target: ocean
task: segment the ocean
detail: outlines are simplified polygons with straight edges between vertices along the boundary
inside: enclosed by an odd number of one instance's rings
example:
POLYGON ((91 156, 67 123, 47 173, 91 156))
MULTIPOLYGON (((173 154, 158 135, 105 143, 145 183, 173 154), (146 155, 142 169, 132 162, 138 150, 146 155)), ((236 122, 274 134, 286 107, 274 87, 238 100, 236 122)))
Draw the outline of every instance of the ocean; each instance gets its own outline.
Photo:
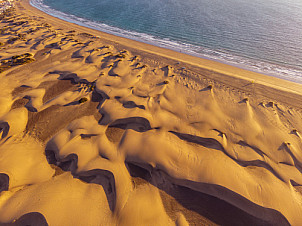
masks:
POLYGON ((261 73, 296 82, 302 84, 302 0, 296 0, 185 0, 63 0, 31 0, 32 5, 49 14, 74 23, 124 37, 167 48, 193 55, 214 60, 261 73))

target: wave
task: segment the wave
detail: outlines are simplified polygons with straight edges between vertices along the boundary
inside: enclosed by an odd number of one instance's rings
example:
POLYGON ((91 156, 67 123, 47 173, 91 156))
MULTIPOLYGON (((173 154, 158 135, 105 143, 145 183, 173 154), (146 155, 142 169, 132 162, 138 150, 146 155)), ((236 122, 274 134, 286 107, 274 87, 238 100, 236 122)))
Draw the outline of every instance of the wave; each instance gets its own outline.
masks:
POLYGON ((123 37, 172 50, 203 58, 212 60, 256 72, 302 84, 302 71, 294 68, 291 68, 271 63, 232 54, 228 52, 219 51, 178 41, 171 40, 167 38, 162 39, 148 34, 130 31, 108 25, 100 22, 89 20, 59 11, 48 6, 43 3, 43 0, 30 0, 30 4, 34 7, 50 15, 78 25, 83 26, 118 36, 123 37))

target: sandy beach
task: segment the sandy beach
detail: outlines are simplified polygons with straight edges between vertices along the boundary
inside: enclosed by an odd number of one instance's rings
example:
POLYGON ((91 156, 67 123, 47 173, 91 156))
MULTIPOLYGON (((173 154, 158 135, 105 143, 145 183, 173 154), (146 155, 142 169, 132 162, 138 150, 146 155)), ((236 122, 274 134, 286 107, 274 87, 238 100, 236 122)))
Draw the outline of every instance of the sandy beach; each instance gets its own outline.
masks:
POLYGON ((31 6, 28 0, 16 1, 15 9, 1 14, 0 29, 0 72, 0 225, 232 225, 302 225, 302 85, 238 68, 217 62, 188 55, 79 26, 48 15, 31 6))

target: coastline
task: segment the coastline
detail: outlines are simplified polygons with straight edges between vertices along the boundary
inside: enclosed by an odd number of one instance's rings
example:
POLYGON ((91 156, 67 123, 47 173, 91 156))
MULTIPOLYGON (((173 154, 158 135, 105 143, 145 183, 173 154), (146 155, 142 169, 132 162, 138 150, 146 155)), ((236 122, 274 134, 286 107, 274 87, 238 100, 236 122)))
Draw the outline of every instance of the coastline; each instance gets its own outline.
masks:
POLYGON ((36 221, 40 225, 182 225, 301 225, 302 197, 302 90, 299 84, 256 73, 213 61, 192 56, 79 26, 50 16, 31 6, 28 0, 15 2, 16 11, 8 11, 1 20, 0 127, 0 223, 31 224, 36 221))
POLYGON ((227 52, 219 50, 217 51, 209 49, 208 48, 192 44, 184 43, 170 40, 170 39, 157 38, 151 34, 137 33, 139 32, 124 30, 122 28, 112 27, 109 25, 91 21, 83 18, 81 18, 58 11, 42 3, 38 0, 31 0, 30 4, 36 8, 46 13, 55 17, 75 24, 104 32, 113 35, 130 39, 152 45, 197 57, 214 61, 262 74, 301 84, 302 82, 300 75, 302 71, 287 67, 290 65, 281 65, 270 63, 266 60, 262 60, 248 57, 244 52, 238 55, 233 55, 227 52))
MULTIPOLYGON (((269 95, 269 91, 264 91, 262 86, 265 86, 300 95, 302 94, 302 84, 297 83, 258 73, 215 61, 198 57, 159 47, 133 40, 117 36, 74 24, 60 19, 47 14, 30 5, 30 0, 26 0, 21 2, 20 2, 23 6, 27 10, 45 18, 55 27, 59 27, 61 26, 66 29, 68 27, 71 29, 80 29, 78 31, 90 33, 112 43, 116 43, 125 47, 142 51, 146 53, 163 57, 174 61, 175 62, 182 62, 187 70, 189 70, 191 66, 196 71, 196 67, 200 69, 207 70, 208 72, 216 72, 212 79, 225 82, 230 85, 233 84, 232 78, 235 78, 249 82, 253 80, 255 84, 259 84, 260 95, 266 94, 270 98, 274 98, 275 93, 272 89, 273 95, 269 95), (230 77, 230 79, 226 78, 217 74, 222 74, 230 77)), ((235 87, 239 89, 243 87, 235 87)), ((302 107, 302 100, 300 105, 302 107)))

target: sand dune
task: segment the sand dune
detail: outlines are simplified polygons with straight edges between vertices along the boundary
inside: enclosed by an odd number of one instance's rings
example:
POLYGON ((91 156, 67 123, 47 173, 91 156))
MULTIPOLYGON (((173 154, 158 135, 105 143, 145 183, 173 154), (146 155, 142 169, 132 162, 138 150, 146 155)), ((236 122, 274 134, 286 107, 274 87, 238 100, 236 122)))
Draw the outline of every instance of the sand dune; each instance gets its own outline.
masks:
POLYGON ((302 225, 302 196, 302 110, 301 85, 269 77, 218 63, 192 57, 129 40, 129 44, 123 39, 73 25, 48 16, 29 6, 27 1, 17 2, 16 11, 2 15, 0 26, 1 58, 0 91, 0 222, 4 225, 23 225, 29 223, 36 225, 237 225, 302 225))

